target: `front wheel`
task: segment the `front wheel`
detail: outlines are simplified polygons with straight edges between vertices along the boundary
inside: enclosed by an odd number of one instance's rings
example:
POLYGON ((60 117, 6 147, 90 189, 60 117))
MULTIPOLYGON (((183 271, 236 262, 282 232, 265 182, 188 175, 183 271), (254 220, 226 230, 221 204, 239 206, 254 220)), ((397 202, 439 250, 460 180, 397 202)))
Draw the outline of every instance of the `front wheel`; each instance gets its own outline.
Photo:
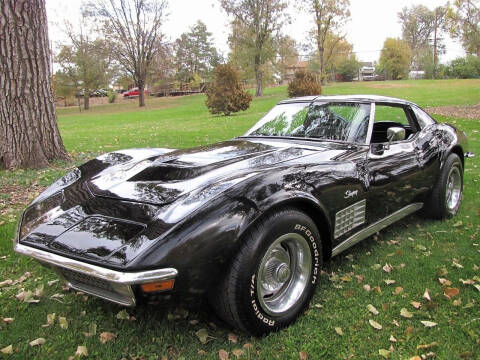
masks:
POLYGON ((210 297, 219 316, 232 325, 254 335, 262 335, 286 326, 295 320, 308 304, 314 292, 322 262, 321 240, 319 232, 312 220, 304 213, 294 209, 283 209, 268 216, 255 225, 244 237, 240 248, 228 272, 216 290, 210 297))
POLYGON ((461 160, 457 154, 451 153, 447 158, 441 171, 437 182, 433 189, 431 194, 428 200, 424 206, 427 215, 436 219, 442 219, 454 216, 458 211, 462 200, 463 182, 463 168, 461 160))

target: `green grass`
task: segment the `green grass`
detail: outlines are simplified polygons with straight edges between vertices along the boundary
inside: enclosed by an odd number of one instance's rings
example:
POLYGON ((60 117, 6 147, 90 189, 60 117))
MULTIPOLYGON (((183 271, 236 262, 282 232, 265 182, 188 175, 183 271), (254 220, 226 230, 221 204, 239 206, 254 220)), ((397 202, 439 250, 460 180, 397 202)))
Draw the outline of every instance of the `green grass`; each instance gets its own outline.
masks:
MULTIPOLYGON (((310 308, 289 328, 261 339, 251 338, 237 332, 239 342, 235 344, 228 341, 229 329, 222 327, 207 309, 189 310, 177 319, 175 311, 143 306, 127 310, 136 320, 120 320, 115 317, 122 308, 95 298, 63 291, 59 282, 49 286, 47 282, 56 279, 55 275, 31 260, 13 254, 11 241, 15 230, 15 218, 24 204, 9 204, 10 194, 1 191, 0 203, 8 201, 0 210, 0 281, 17 279, 27 271, 32 275, 22 283, 0 288, 0 317, 14 317, 13 323, 0 322, 0 348, 13 344, 14 353, 10 358, 64 359, 75 354, 78 345, 86 345, 90 358, 109 359, 131 358, 148 359, 191 359, 196 358, 217 359, 220 348, 230 352, 248 343, 253 346, 241 357, 247 359, 298 359, 300 350, 307 352, 310 359, 382 359, 378 351, 393 346, 392 359, 409 359, 414 356, 434 352, 437 359, 480 359, 480 292, 473 285, 463 284, 460 280, 474 279, 480 285, 480 205, 480 162, 478 157, 467 161, 463 205, 455 218, 442 222, 426 220, 414 215, 366 240, 325 264, 323 274, 310 308), (38 304, 28 304, 15 298, 22 288, 33 291, 43 283, 45 289, 38 304), (438 278, 447 278, 461 292, 453 299, 447 299, 438 278), (105 331, 116 333, 118 338, 105 344, 100 344, 98 335, 105 331), (208 344, 201 344, 194 333, 202 328, 207 329, 210 337, 208 344), (46 338, 45 345, 30 348, 28 342, 39 337, 46 338), (91 323, 97 324, 97 336, 84 337, 91 323), (54 324, 44 328, 49 313, 55 313, 57 318, 54 324), (58 316, 67 317, 69 329, 60 329, 58 316), (383 325, 383 330, 375 330, 367 323, 370 318, 383 325), (414 314, 410 320, 399 315, 403 307, 414 314), (435 321, 439 326, 427 328, 421 324, 421 320, 435 321), (439 343, 428 350, 416 349, 419 344, 439 343), (379 311, 378 316, 368 312, 367 304, 373 304, 379 311), (381 288, 381 292, 364 290, 365 284, 381 288), (390 274, 381 268, 387 263, 394 267, 390 274), (422 297, 427 288, 431 297, 431 303, 422 297), (410 301, 418 301, 423 305, 417 311, 410 301), (50 297, 56 293, 65 295, 57 301, 50 297), (342 327, 343 337, 335 333, 335 327, 342 327), (396 284, 386 286, 385 279, 394 279, 396 284), (403 291, 395 296, 395 287, 402 287, 403 291), (356 275, 363 276, 363 281, 359 284, 356 275), (391 334, 398 342, 389 342, 391 334), (461 299, 461 304, 452 302, 461 299)), ((244 133, 256 120, 279 100, 286 97, 286 87, 267 88, 265 98, 255 99, 248 111, 228 117, 210 115, 204 107, 204 96, 192 96, 173 99, 151 99, 145 109, 137 109, 134 103, 93 107, 89 112, 78 112, 78 108, 59 109, 59 124, 66 147, 77 164, 94 155, 121 148, 138 147, 188 147, 227 139, 244 133)), ((462 105, 478 103, 480 98, 480 80, 449 80, 337 84, 324 87, 325 94, 351 94, 360 93, 381 94, 409 99, 423 106, 462 105)), ((51 169, 39 170, 0 171, 0 186, 3 190, 16 185, 31 198, 38 187, 47 186, 71 164, 56 163, 51 169)), ((437 117, 438 121, 448 121, 465 130, 470 140, 470 150, 480 155, 479 119, 472 120, 437 117)))

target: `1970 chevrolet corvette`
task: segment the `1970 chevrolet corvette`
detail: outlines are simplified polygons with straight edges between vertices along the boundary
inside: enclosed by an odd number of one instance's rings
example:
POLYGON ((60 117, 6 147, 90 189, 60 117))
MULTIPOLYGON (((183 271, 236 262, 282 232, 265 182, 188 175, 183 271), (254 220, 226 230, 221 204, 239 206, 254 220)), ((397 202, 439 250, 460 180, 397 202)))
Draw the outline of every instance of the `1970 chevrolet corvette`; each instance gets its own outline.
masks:
POLYGON ((31 257, 52 268, 73 288, 129 307, 143 301, 194 301, 205 295, 221 318, 233 326, 255 335, 261 335, 288 325, 306 308, 314 292, 323 262, 400 219, 420 209, 433 218, 440 219, 456 215, 462 198, 464 160, 469 156, 465 134, 450 125, 438 123, 414 103, 394 98, 361 95, 305 97, 281 101, 244 135, 229 141, 183 150, 152 148, 114 151, 87 162, 53 184, 31 203, 22 215, 14 250, 31 257))

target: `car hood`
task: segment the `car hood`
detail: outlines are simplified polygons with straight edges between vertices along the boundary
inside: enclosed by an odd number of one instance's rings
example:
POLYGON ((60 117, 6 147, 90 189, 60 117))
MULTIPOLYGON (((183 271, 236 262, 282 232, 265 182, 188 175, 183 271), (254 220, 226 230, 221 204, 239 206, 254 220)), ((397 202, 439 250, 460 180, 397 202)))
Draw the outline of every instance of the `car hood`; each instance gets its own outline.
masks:
MULTIPOLYGON (((149 151, 144 149, 113 153, 104 158, 100 157, 98 161, 107 163, 93 165, 102 170, 88 178, 87 183, 91 193, 96 196, 133 201, 158 205, 167 204, 192 191, 245 173, 272 166, 297 158, 311 154, 319 150, 307 146, 303 147, 279 142, 259 142, 240 139, 183 150, 175 150, 168 152, 155 153, 155 148, 149 151), (114 153, 118 157, 124 156, 124 160, 116 163, 110 160, 114 153)), ((91 169, 82 169, 89 173, 91 169)))

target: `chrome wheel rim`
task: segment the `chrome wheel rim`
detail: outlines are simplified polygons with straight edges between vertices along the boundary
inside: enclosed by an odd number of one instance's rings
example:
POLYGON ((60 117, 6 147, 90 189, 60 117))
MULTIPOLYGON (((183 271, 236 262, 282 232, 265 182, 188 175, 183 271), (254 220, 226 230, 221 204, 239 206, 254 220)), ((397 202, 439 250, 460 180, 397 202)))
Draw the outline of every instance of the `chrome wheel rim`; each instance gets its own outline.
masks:
POLYGON ((265 312, 270 315, 280 315, 290 310, 298 301, 306 289, 311 274, 312 262, 311 252, 307 240, 299 234, 295 233, 288 233, 278 238, 270 245, 262 259, 258 270, 257 279, 257 292, 260 305, 265 312))
POLYGON ((448 210, 452 211, 456 209, 461 199, 461 176, 459 168, 457 166, 453 166, 450 171, 447 179, 446 192, 446 205, 448 210))

